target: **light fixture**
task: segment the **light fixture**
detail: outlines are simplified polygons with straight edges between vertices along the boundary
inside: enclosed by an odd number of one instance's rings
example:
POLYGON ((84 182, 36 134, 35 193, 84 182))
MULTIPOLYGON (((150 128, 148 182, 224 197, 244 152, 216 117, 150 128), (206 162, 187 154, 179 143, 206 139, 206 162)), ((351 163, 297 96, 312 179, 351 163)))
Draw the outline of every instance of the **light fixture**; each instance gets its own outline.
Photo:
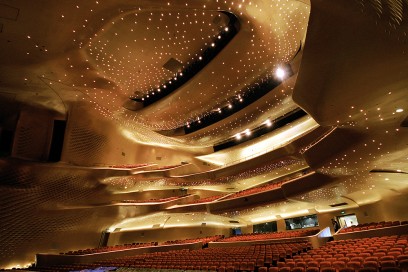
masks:
POLYGON ((284 78, 286 73, 285 72, 282 68, 281 69, 280 67, 276 69, 275 74, 279 79, 283 80, 284 78))
POLYGON ((236 139, 239 140, 241 139, 241 134, 239 133, 238 132, 235 136, 236 139))
POLYGON ((248 129, 247 129, 244 131, 247 136, 251 135, 251 131, 248 129))
POLYGON ((265 122, 265 125, 269 127, 273 124, 272 123, 268 118, 265 122))
POLYGON ((397 111, 395 112, 400 113, 404 111, 402 108, 399 108, 395 110, 397 111))

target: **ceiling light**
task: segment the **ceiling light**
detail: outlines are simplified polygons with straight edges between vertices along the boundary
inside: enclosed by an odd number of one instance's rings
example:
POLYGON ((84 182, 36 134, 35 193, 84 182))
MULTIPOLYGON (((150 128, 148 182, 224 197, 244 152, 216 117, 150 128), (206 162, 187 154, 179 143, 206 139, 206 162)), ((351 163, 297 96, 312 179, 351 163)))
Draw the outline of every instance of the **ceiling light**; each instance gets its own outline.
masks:
POLYGON ((275 74, 279 79, 283 80, 285 76, 286 73, 285 72, 282 68, 277 68, 275 72, 275 74))
POLYGON ((265 122, 266 126, 270 127, 272 124, 272 123, 268 118, 265 122))
POLYGON ((235 136, 236 139, 239 140, 241 139, 241 134, 239 133, 238 132, 235 136))
POLYGON ((401 108, 399 108, 395 110, 397 111, 395 112, 399 113, 403 112, 403 109, 401 108))
POLYGON ((247 129, 244 131, 247 136, 251 135, 251 131, 248 129, 247 129))

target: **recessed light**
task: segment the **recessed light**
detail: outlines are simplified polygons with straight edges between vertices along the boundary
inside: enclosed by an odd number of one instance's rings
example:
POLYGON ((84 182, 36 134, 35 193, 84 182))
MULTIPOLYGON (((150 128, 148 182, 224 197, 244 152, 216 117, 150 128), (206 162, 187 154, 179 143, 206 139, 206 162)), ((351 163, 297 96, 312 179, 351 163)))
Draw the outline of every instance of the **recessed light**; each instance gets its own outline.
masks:
POLYGON ((285 71, 281 68, 277 68, 275 72, 275 74, 278 78, 282 80, 285 76, 285 71))
POLYGON ((404 111, 402 108, 399 108, 395 110, 397 111, 395 112, 400 113, 404 111))

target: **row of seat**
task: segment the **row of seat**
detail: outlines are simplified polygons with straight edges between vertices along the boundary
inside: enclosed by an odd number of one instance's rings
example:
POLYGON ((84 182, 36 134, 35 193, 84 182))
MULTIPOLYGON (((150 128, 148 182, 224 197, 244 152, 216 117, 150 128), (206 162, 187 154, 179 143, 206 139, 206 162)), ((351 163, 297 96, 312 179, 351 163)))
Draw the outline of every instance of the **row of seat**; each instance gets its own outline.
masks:
POLYGON ((177 240, 167 241, 162 244, 164 245, 183 244, 189 243, 193 243, 202 242, 203 245, 207 244, 210 242, 212 242, 217 241, 225 237, 223 236, 225 235, 213 235, 215 236, 210 236, 199 238, 185 239, 181 240, 177 240))
MULTIPOLYGON (((279 242, 270 244, 243 246, 212 247, 196 250, 190 250, 186 249, 163 252, 146 253, 139 255, 125 257, 102 261, 87 265, 83 264, 83 268, 103 266, 128 267, 142 269, 168 269, 191 270, 212 270, 220 272, 252 271, 259 272, 265 271, 270 272, 377 272, 406 271, 408 267, 408 235, 390 236, 335 241, 329 242, 319 248, 311 249, 311 245, 307 240, 294 243, 279 242)), ((50 267, 46 269, 61 269, 58 271, 69 271, 63 267, 50 267)), ((50 271, 45 269, 39 271, 50 271)))
POLYGON ((153 199, 141 200, 137 199, 127 200, 121 200, 121 203, 154 203, 165 202, 175 200, 181 197, 177 196, 174 196, 174 197, 163 198, 157 199, 153 199))
POLYGON ((113 168, 123 168, 128 169, 144 167, 150 165, 146 163, 142 164, 127 164, 115 165, 111 165, 108 167, 113 168))
POLYGON ((213 196, 197 199, 194 200, 190 203, 194 203, 194 204, 198 203, 202 203, 211 202, 216 200, 224 196, 222 195, 215 195, 217 196, 213 196))
POLYGON ((286 272, 290 271, 297 272, 302 272, 312 268, 320 270, 324 269, 327 272, 331 269, 338 272, 342 269, 351 269, 358 272, 361 269, 366 269, 378 271, 394 269, 402 269, 403 270, 408 268, 408 235, 398 236, 378 237, 359 239, 345 240, 329 242, 325 245, 317 249, 312 249, 306 253, 302 253, 290 259, 287 259, 283 262, 278 262, 277 265, 279 272, 286 272))
MULTIPOLYGON (((78 255, 91 254, 105 252, 124 250, 129 249, 143 247, 152 247, 160 245, 158 242, 150 242, 148 243, 134 243, 121 245, 109 246, 97 248, 84 249, 72 251, 70 251, 63 253, 59 253, 62 255, 78 255)), ((202 242, 203 245, 224 238, 224 235, 213 235, 215 236, 210 236, 199 238, 186 239, 180 240, 167 241, 160 244, 161 245, 169 245, 178 244, 195 243, 202 242)))
POLYGON ((407 225, 408 223, 408 221, 401 221, 403 222, 397 221, 382 221, 380 222, 370 222, 372 223, 359 224, 355 226, 351 226, 340 230, 339 233, 346 233, 359 231, 368 230, 378 229, 386 227, 398 226, 403 225, 407 225))
POLYGON ((148 243, 134 243, 121 245, 109 246, 101 247, 97 248, 79 249, 81 250, 69 251, 64 253, 60 253, 60 255, 81 255, 99 253, 106 252, 117 251, 135 248, 156 246, 159 244, 156 242, 152 242, 148 243))
POLYGON ((264 240, 275 239, 288 238, 309 236, 317 234, 320 230, 318 229, 311 229, 307 230, 299 230, 283 232, 260 233, 243 234, 241 235, 233 236, 222 239, 218 242, 226 242, 247 241, 264 240))
POLYGON ((230 195, 222 199, 223 200, 231 199, 236 198, 247 196, 254 194, 276 189, 281 187, 281 186, 284 182, 285 181, 281 181, 270 184, 268 184, 257 187, 252 188, 240 191, 236 193, 230 195))
POLYGON ((199 270, 217 270, 233 266, 234 270, 253 271, 258 267, 266 265, 270 265, 286 258, 305 251, 312 246, 308 241, 293 243, 281 243, 266 245, 238 246, 238 247, 207 248, 200 250, 181 250, 165 252, 158 252, 120 258, 98 262, 96 263, 100 265, 137 267, 141 268, 164 269, 199 270))

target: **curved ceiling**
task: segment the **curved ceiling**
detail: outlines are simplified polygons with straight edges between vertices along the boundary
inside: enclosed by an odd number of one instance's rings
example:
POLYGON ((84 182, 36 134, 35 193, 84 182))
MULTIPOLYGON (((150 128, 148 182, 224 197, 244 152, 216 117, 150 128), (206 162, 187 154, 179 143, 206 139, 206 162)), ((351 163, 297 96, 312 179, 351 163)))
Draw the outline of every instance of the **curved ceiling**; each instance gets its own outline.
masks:
POLYGON ((88 246, 98 239, 101 231, 110 228, 139 229, 167 221, 174 227, 201 223, 206 217, 215 225, 231 226, 229 218, 245 225, 310 213, 321 213, 356 207, 406 194, 407 148, 408 131, 405 125, 408 109, 407 7, 399 1, 378 1, 377 5, 358 0, 341 0, 331 3, 321 0, 304 1, 290 0, 191 1, 173 0, 162 2, 149 0, 59 1, 44 0, 37 2, 14 0, 0 2, 0 134, 5 140, 11 132, 10 152, 0 157, 0 186, 2 210, 0 227, 6 235, 0 241, 8 250, 0 250, 0 264, 10 264, 10 260, 30 260, 33 252, 74 248, 78 245, 71 241, 64 241, 66 233, 74 232, 84 239, 81 245, 88 246), (194 61, 228 23, 225 11, 235 14, 240 21, 240 30, 228 44, 196 75, 168 96, 144 108, 132 103, 131 97, 140 97, 174 77, 176 71, 194 61), (282 185, 278 200, 265 201, 270 195, 266 192, 254 205, 232 200, 227 204, 207 205, 169 205, 116 205, 118 201, 130 198, 144 199, 169 197, 180 193, 179 188, 187 189, 198 197, 226 194, 295 177, 297 182, 282 185), (233 100, 239 100, 246 88, 259 79, 273 77, 277 67, 290 64, 294 73, 258 100, 239 111, 207 127, 186 135, 175 130, 206 115, 233 100), (309 114, 275 131, 225 150, 214 152, 213 146, 238 134, 243 135, 300 107, 309 114), (47 163, 54 120, 67 120, 61 162, 47 163), (148 164, 140 169, 116 169, 113 165, 148 164), (33 239, 40 242, 35 248, 27 245, 33 239), (330 207, 346 201, 347 207, 330 207), (176 60, 170 68, 165 64, 172 59, 176 60), (158 168, 175 164, 167 170, 158 168), (95 224, 86 221, 91 217, 95 224))

